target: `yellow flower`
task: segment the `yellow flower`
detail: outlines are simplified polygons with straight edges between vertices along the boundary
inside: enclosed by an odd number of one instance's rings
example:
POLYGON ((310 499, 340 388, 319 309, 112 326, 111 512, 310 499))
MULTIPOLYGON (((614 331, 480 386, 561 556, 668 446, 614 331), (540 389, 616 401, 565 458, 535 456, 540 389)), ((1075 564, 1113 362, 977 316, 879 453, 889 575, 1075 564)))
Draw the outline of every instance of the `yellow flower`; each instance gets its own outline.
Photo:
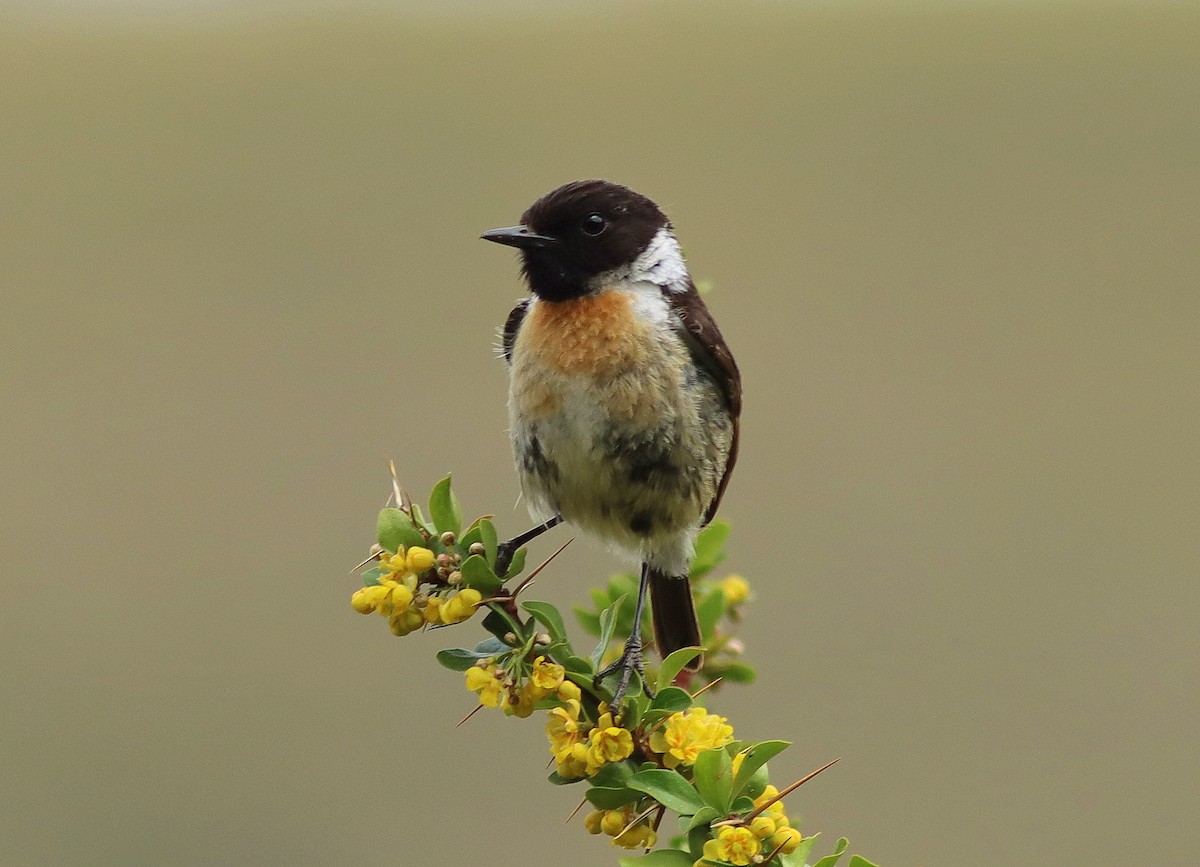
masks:
POLYGON ((556 772, 565 779, 577 779, 586 776, 588 764, 588 749, 583 743, 575 743, 564 757, 556 758, 556 772))
POLYGON ((732 607, 745 602, 749 596, 750 590, 748 582, 736 575, 732 575, 725 578, 719 585, 727 606, 732 607))
POLYGON ((462 622, 473 616, 482 599, 481 592, 472 588, 466 588, 450 596, 440 608, 440 616, 443 623, 450 624, 462 622))
POLYGON ((361 588, 352 595, 351 604, 355 611, 364 614, 372 613, 389 593, 389 589, 378 584, 361 588))
POLYGON ((758 838, 746 827, 723 827, 717 838, 707 841, 704 846, 703 853, 705 859, 721 861, 742 867, 751 863, 755 857, 760 854, 762 846, 758 838))
POLYGON ((491 667, 483 667, 476 665, 466 670, 466 688, 478 694, 480 703, 486 707, 496 707, 500 705, 504 688, 503 682, 496 676, 495 669, 491 667))
POLYGON ((380 583, 385 588, 386 592, 377 609, 381 615, 390 617, 394 614, 404 613, 413 599, 413 593, 404 585, 391 580, 385 580, 380 583))
POLYGON ((613 715, 605 711, 601 716, 595 728, 590 732, 588 740, 588 758, 587 775, 591 776, 598 772, 605 764, 621 761, 633 753, 633 741, 631 732, 614 724, 613 715))
POLYGON ((389 619, 389 625, 393 633, 398 636, 404 636, 420 628, 424 622, 421 613, 414 608, 408 607, 405 611, 393 614, 389 619))
POLYGON ((665 765, 669 768, 674 768, 681 764, 693 765, 701 752, 722 747, 732 741, 733 730, 724 717, 707 713, 704 708, 694 707, 683 713, 674 713, 668 718, 664 727, 651 736, 650 749, 663 755, 665 765))
POLYGON ((507 715, 523 718, 527 718, 533 714, 535 700, 527 683, 515 696, 511 690, 505 692, 501 702, 501 707, 507 715))
POLYGON ((380 568, 383 573, 394 580, 399 580, 399 577, 407 574, 410 570, 408 569, 405 550, 404 546, 399 546, 396 554, 390 554, 386 551, 381 554, 380 559, 380 568), (387 573, 393 573, 388 576, 387 573))
POLYGON ((428 596, 423 612, 423 615, 426 622, 435 625, 441 623, 441 616, 440 612, 442 601, 439 596, 428 596))
POLYGON ((544 656, 538 656, 534 661, 530 676, 530 682, 538 692, 537 698, 541 699, 552 693, 556 692, 564 682, 565 670, 563 666, 547 661, 544 656))
POLYGON ((582 709, 579 700, 568 700, 563 707, 554 708, 548 711, 548 719, 545 730, 550 744, 550 752, 560 761, 570 757, 574 746, 583 740, 584 734, 581 730, 578 719, 582 709))
POLYGON ((564 680, 557 690, 557 697, 560 701, 567 702, 573 700, 577 702, 581 700, 582 694, 578 685, 568 680, 564 680))
POLYGON ((780 829, 772 836, 771 843, 772 847, 779 847, 782 853, 787 854, 792 854, 802 841, 802 835, 794 828, 786 827, 780 829))
POLYGON ((407 570, 418 574, 426 571, 434 565, 435 557, 432 551, 426 548, 417 546, 414 546, 408 549, 405 559, 405 565, 407 570))

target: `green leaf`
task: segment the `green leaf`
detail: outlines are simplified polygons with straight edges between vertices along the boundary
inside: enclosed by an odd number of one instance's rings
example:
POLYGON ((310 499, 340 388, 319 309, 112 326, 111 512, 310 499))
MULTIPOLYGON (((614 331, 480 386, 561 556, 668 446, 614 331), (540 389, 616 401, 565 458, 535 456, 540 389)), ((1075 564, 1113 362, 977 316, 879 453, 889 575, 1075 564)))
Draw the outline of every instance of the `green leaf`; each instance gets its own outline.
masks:
POLYGON ((568 675, 576 675, 581 685, 586 684, 589 689, 591 685, 591 679, 594 672, 594 667, 590 661, 581 657, 571 655, 567 657, 566 662, 563 663, 568 675))
POLYGON ((488 606, 488 614, 483 618, 482 625, 487 631, 503 641, 506 635, 510 633, 517 637, 518 641, 522 640, 520 629, 506 613, 494 606, 488 606))
POLYGON ((733 783, 733 792, 735 796, 741 794, 757 771, 773 758, 789 746, 790 742, 779 740, 772 740, 755 743, 743 749, 745 755, 733 783))
POLYGON ((695 579, 704 575, 725 559, 724 546, 730 533, 731 527, 726 521, 714 521, 700 531, 695 544, 695 553, 690 571, 690 576, 695 579))
POLYGON ((589 634, 595 636, 599 636, 600 632, 600 626, 599 615, 578 606, 573 606, 573 611, 581 627, 589 634))
POLYGON ((715 589, 697 603, 696 607, 697 617, 704 642, 710 644, 714 634, 716 626, 725 612, 724 594, 719 589, 715 589))
POLYGON ((742 794, 752 801, 760 796, 765 789, 769 782, 768 765, 763 765, 749 779, 742 790, 742 794))
POLYGON ((696 789, 707 804, 722 813, 728 813, 730 804, 733 776, 730 756, 725 749, 717 748, 701 752, 693 766, 693 779, 696 789))
POLYGON ((619 857, 618 864, 622 867, 691 867, 695 860, 687 853, 678 849, 660 849, 642 856, 630 857, 619 857))
POLYGON ((627 781, 633 776, 634 771, 626 761, 606 764, 594 775, 589 779, 594 786, 613 788, 626 788, 627 781))
POLYGON ((499 639, 493 636, 488 636, 477 643, 474 652, 485 654, 489 656, 499 656, 514 650, 499 639))
POLYGON ((843 837, 838 842, 833 853, 822 858, 813 865, 813 867, 834 867, 848 846, 848 839, 843 837))
POLYGON ((425 546, 427 543, 424 535, 420 532, 406 513, 396 508, 386 508, 380 511, 377 520, 377 539, 379 544, 390 553, 395 554, 401 545, 406 547, 414 545, 425 546))
POLYGON ((623 596, 618 598, 606 609, 600 614, 600 638, 597 646, 591 655, 591 659, 594 669, 599 669, 602 658, 611 639, 616 625, 616 616, 625 597, 623 596))
POLYGON ((437 530, 431 521, 425 518, 420 506, 414 502, 411 506, 413 521, 429 535, 432 536, 437 534, 437 530))
POLYGON ((437 483, 431 492, 429 506, 430 515, 439 533, 452 532, 457 535, 462 527, 462 512, 456 496, 451 487, 451 477, 449 475, 437 483))
POLYGON ((486 597, 491 595, 502 586, 501 582, 483 557, 479 555, 471 555, 460 566, 464 585, 476 589, 486 597))
POLYGON ((565 641, 567 637, 564 623, 560 613, 552 604, 540 601, 532 600, 521 604, 524 609, 547 628, 548 633, 554 642, 565 641))
POLYGON ((586 791, 585 796, 590 803, 599 809, 608 810, 615 809, 637 801, 644 797, 643 793, 627 787, 610 787, 592 786, 586 791))
POLYGON ((687 835, 687 848, 697 856, 701 855, 704 846, 710 837, 711 833, 711 829, 705 826, 700 826, 690 830, 687 835))
POLYGON ((462 552, 469 551, 470 546, 477 542, 482 542, 482 532, 477 524, 466 530, 457 540, 456 545, 462 552))
POLYGON ((865 858, 859 855, 852 855, 849 862, 848 867, 879 867, 874 862, 870 862, 865 858))
POLYGON ((741 796, 734 799, 733 803, 730 809, 729 813, 748 813, 755 809, 754 799, 745 796, 741 796))
POLYGON ((686 832, 698 827, 709 824, 723 814, 711 807, 707 806, 700 810, 686 821, 681 821, 682 829, 686 832))
POLYGON ((495 526, 489 519, 481 519, 478 525, 480 532, 482 542, 485 548, 485 557, 489 565, 494 567, 496 559, 498 544, 498 538, 495 526))
POLYGON ((650 704, 650 711, 663 711, 667 713, 683 712, 692 706, 693 700, 689 693, 679 687, 669 686, 660 689, 650 704))
POLYGON ((362 574, 364 586, 373 586, 379 584, 379 579, 382 574, 382 570, 377 567, 366 570, 362 574))
POLYGON ((568 785, 583 782, 584 778, 567 778, 560 775, 556 771, 552 771, 548 776, 549 782, 555 785, 568 785))
POLYGON ((663 769, 652 769, 639 772, 633 775, 628 782, 628 786, 649 795, 666 807, 682 815, 692 815, 704 806, 704 802, 693 786, 676 771, 663 769))
POLYGON ((493 639, 502 647, 499 652, 489 648, 486 652, 473 651, 460 648, 445 649, 437 652, 436 659, 443 666, 454 671, 465 671, 473 666, 478 660, 493 657, 512 650, 497 639, 493 639))
POLYGON ((621 726, 632 731, 637 728, 649 705, 649 700, 644 693, 638 694, 627 694, 624 700, 620 720, 621 726))
POLYGON ((521 573, 525 567, 527 555, 527 550, 523 547, 514 552, 508 569, 503 577, 505 581, 510 580, 521 573))
POLYGON ((689 647, 676 650, 670 654, 664 659, 658 672, 656 681, 657 689, 661 691, 673 683, 675 679, 687 664, 702 652, 699 647, 689 647))

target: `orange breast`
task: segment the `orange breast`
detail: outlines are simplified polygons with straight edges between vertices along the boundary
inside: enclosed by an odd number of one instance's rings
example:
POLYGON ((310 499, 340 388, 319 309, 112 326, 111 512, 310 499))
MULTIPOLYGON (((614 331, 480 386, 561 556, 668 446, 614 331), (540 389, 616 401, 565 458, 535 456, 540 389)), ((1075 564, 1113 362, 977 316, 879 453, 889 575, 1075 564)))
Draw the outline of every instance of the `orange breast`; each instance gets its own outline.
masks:
POLYGON ((521 347, 549 367, 564 373, 595 376, 645 364, 650 347, 651 327, 635 314, 631 293, 612 290, 563 302, 537 302, 522 325, 520 336, 521 347))

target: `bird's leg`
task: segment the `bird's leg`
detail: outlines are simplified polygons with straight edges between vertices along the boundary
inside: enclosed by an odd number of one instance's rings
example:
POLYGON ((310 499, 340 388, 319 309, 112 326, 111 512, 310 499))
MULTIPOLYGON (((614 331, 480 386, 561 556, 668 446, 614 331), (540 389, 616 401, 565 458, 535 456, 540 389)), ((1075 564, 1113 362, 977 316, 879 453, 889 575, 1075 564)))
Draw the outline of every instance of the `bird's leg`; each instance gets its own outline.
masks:
POLYGON ((653 697, 653 692, 645 681, 641 624, 649 579, 649 564, 643 562, 638 594, 631 631, 620 658, 595 676, 594 685, 598 686, 603 679, 619 671, 620 676, 611 705, 614 714, 619 713, 622 702, 629 685, 633 671, 637 670, 643 681, 643 690, 648 697, 653 697))
POLYGON ((561 515, 557 513, 554 517, 509 540, 498 545, 494 572, 501 577, 505 575, 517 550, 526 544, 564 521, 561 515))

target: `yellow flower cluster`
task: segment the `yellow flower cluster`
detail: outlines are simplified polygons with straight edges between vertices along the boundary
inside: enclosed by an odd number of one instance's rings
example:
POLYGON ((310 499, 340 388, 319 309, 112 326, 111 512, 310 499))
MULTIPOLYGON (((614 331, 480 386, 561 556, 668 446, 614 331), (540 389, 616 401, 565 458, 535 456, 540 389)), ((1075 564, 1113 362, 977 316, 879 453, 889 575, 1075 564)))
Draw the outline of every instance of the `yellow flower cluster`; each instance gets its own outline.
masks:
POLYGON ((632 732, 615 724, 614 716, 605 705, 601 705, 599 719, 593 727, 586 719, 580 719, 582 708, 578 698, 564 700, 563 706, 551 709, 548 713, 546 732, 555 761, 557 773, 564 778, 573 779, 593 776, 606 764, 622 761, 632 754, 634 747, 632 732))
POLYGON ((675 713, 668 717, 662 729, 652 734, 649 744, 651 750, 663 755, 663 764, 668 768, 675 768, 681 765, 693 765, 701 752, 725 746, 733 740, 733 730, 725 717, 707 713, 704 708, 693 707, 684 713, 675 713))
POLYGON ((386 552, 380 555, 379 564, 381 571, 378 584, 364 587, 354 593, 351 599, 351 606, 361 614, 376 612, 388 618, 392 632, 399 636, 406 635, 426 624, 437 625, 463 622, 473 616, 482 601, 482 593, 472 588, 452 589, 441 593, 418 592, 420 577, 434 566, 436 559, 432 551, 419 545, 406 548, 401 547, 394 555, 386 552))
POLYGON ((608 811, 598 810, 587 815, 584 820, 585 828, 594 835, 603 833, 614 838, 612 844, 627 849, 645 848, 653 848, 657 840, 656 831, 648 824, 642 823, 626 828, 635 817, 633 806, 627 806, 623 808, 608 811))
POLYGON ((500 707, 507 715, 526 718, 532 714, 536 702, 553 695, 565 702, 573 701, 578 704, 581 694, 577 685, 565 679, 565 671, 562 666, 549 661, 542 655, 534 660, 528 679, 521 685, 504 670, 483 660, 466 671, 466 689, 478 693, 480 704, 486 707, 500 707))

